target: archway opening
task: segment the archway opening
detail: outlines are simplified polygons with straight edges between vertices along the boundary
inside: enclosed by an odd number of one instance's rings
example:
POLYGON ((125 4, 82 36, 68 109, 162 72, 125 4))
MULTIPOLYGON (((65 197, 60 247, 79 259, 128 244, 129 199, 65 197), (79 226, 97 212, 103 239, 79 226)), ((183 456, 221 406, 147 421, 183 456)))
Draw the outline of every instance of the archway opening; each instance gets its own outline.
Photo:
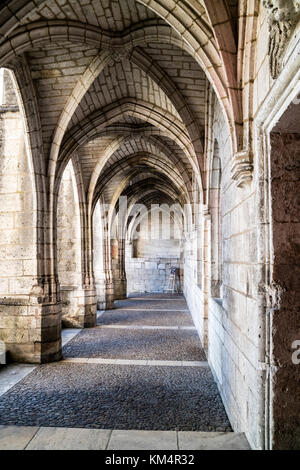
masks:
POLYGON ((82 310, 82 258, 81 233, 81 225, 77 185, 72 160, 70 160, 64 170, 59 187, 57 205, 57 270, 60 287, 60 293, 62 309, 62 325, 65 327, 82 327, 84 323, 84 313, 82 310))
POLYGON ((35 287, 38 283, 37 205, 33 164, 28 147, 25 118, 23 114, 23 107, 16 80, 13 72, 7 69, 0 69, 0 217, 1 221, 0 234, 0 298, 1 320, 0 339, 4 344, 8 354, 8 359, 27 362, 37 362, 39 354, 39 344, 41 340, 38 321, 36 317, 35 309, 38 305, 41 292, 35 287))
POLYGON ((129 225, 127 232, 126 255, 127 294, 138 293, 154 293, 173 292, 182 293, 183 289, 183 233, 182 213, 178 214, 179 208, 165 203, 160 204, 156 203, 149 206, 144 206, 144 211, 139 207, 135 218, 129 225), (171 277, 173 273, 175 277, 174 284, 171 277))

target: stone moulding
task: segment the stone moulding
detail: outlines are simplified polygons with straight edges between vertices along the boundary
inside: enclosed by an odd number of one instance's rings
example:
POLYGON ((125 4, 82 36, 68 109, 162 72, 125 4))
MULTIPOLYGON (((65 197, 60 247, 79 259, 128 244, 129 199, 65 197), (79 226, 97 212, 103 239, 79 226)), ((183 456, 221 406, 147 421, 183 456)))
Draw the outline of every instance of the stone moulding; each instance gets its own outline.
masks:
POLYGON ((9 112, 18 112, 19 110, 19 106, 15 105, 0 105, 0 114, 6 113, 9 112))
POLYGON ((236 153, 232 159, 231 172, 232 179, 236 182, 236 187, 242 187, 252 181, 252 177, 253 167, 251 155, 248 150, 244 150, 236 153))

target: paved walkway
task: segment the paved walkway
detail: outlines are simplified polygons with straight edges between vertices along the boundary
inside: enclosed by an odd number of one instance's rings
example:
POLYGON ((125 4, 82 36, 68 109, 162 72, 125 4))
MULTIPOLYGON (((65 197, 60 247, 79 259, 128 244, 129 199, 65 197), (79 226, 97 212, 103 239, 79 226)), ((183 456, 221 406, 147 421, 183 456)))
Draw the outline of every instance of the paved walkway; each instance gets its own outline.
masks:
POLYGON ((3 450, 248 450, 249 446, 244 434, 231 432, 223 433, 215 433, 172 431, 116 430, 109 430, 78 428, 44 427, 0 426, 0 449, 3 450))
POLYGON ((24 449, 53 448, 124 449, 186 449, 217 448, 242 449, 249 448, 244 435, 233 433, 212 375, 183 296, 153 295, 143 295, 116 302, 116 309, 98 314, 98 327, 84 330, 63 330, 64 345, 62 361, 37 367, 16 365, 8 366, 0 374, 0 448, 20 448, 24 449))

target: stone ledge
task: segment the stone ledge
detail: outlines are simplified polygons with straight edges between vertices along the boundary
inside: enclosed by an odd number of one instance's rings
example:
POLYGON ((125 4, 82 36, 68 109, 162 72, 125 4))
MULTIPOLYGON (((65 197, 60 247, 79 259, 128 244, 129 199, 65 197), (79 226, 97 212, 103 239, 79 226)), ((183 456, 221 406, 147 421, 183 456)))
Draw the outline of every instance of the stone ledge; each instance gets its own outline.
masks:
POLYGON ((244 433, 224 432, 214 432, 180 431, 119 430, 53 427, 0 426, 0 450, 7 450, 101 450, 179 450, 249 450, 250 448, 244 433))
POLYGON ((0 106, 0 114, 3 114, 7 112, 17 112, 19 111, 19 107, 16 105, 5 105, 3 106, 4 105, 0 106))

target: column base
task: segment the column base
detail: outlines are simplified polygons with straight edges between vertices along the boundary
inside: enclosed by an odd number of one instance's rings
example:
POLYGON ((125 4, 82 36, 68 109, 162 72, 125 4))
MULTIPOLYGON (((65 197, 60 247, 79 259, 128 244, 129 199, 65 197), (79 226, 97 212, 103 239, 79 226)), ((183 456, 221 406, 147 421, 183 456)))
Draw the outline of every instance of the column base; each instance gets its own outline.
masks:
POLYGON ((114 301, 114 295, 108 294, 107 296, 106 294, 105 310, 111 310, 115 308, 114 301))
POLYGON ((87 328, 96 326, 96 322, 97 302, 95 288, 87 289, 81 289, 77 287, 67 287, 61 287, 62 309, 62 322, 64 327, 71 328, 87 328))
POLYGON ((62 355, 61 348, 61 303, 56 303, 40 304, 30 299, 10 298, 0 299, 0 340, 4 342, 7 353, 7 358, 8 362, 34 363, 38 364, 52 362, 60 360, 62 355))
POLYGON ((115 279, 114 282, 114 300, 119 300, 126 299, 127 297, 127 280, 125 279, 115 279))
POLYGON ((105 310, 110 310, 115 308, 114 303, 115 298, 114 295, 114 284, 112 280, 112 277, 110 277, 105 283, 105 310))

